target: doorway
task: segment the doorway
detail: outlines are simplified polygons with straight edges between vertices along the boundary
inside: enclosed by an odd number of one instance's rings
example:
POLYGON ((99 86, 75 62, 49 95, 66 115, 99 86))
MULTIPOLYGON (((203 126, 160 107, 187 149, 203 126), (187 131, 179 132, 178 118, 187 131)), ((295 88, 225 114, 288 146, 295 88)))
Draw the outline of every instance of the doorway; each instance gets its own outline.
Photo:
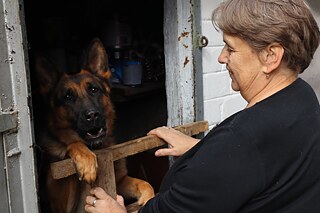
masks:
MULTIPOLYGON (((94 37, 100 38, 106 48, 109 59, 110 67, 113 73, 111 82, 112 86, 111 96, 115 107, 116 117, 114 135, 118 143, 144 136, 153 128, 160 126, 167 125, 167 106, 165 82, 165 70, 163 24, 164 0, 157 1, 139 0, 135 1, 125 0, 112 1, 92 0, 71 1, 58 0, 54 1, 24 0, 26 26, 30 60, 32 65, 32 56, 38 52, 46 52, 62 71, 72 73, 79 70, 82 51, 94 37), (142 73, 140 78, 124 78, 125 66, 139 63, 142 73), (122 65, 119 69, 118 62, 122 65)), ((130 175, 149 181, 157 192, 161 181, 168 168, 168 158, 154 158, 153 150, 127 158, 130 175)), ((31 68, 31 80, 33 73, 31 68)))

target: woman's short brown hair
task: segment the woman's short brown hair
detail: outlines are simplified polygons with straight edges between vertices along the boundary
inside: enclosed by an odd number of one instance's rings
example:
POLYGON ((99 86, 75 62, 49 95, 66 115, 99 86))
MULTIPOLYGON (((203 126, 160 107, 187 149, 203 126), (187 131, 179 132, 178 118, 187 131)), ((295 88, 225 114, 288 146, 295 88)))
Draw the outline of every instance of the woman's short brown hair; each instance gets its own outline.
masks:
POLYGON ((259 52, 272 43, 279 43, 284 47, 285 51, 283 59, 290 69, 302 73, 308 67, 319 44, 320 36, 319 28, 307 4, 302 0, 227 0, 221 3, 219 7, 215 9, 212 16, 213 24, 225 33, 238 36, 243 39, 254 49, 259 52))

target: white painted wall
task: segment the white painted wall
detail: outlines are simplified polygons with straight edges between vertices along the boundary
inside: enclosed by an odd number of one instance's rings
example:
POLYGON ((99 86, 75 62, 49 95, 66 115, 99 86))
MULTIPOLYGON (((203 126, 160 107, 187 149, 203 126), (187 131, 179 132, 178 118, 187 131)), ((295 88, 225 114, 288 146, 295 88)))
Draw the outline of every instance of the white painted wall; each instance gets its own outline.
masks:
POLYGON ((246 106, 246 101, 241 97, 239 93, 234 92, 231 87, 231 81, 228 73, 224 65, 219 64, 217 59, 223 47, 222 35, 217 32, 213 26, 211 19, 211 14, 213 10, 222 0, 201 0, 201 15, 202 35, 206 36, 209 41, 208 46, 202 49, 203 78, 203 80, 204 120, 208 120, 210 128, 217 124, 234 113, 242 109, 246 106))
MULTIPOLYGON (((217 60, 224 44, 222 40, 222 35, 217 32, 214 28, 211 21, 211 14, 213 10, 222 0, 201 0, 201 19, 202 35, 206 36, 209 40, 208 46, 202 49, 203 79, 204 120, 208 120, 210 128, 219 123, 229 116, 242 109, 247 105, 246 101, 241 97, 239 93, 234 92, 231 88, 229 75, 224 65, 219 64, 217 60)), ((319 49, 311 65, 301 77, 310 83, 320 98, 320 51, 319 49)), ((310 5, 313 10, 319 24, 320 22, 320 0, 309 0, 310 5)))

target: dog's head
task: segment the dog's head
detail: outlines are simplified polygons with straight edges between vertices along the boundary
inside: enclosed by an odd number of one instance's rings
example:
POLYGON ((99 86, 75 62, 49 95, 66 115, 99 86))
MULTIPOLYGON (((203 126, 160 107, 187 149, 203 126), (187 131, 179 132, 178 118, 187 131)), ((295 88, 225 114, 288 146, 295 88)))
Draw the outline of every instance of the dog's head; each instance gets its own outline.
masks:
POLYGON ((109 81, 111 73, 108 67, 108 57, 100 39, 94 39, 90 44, 85 54, 81 70, 74 74, 68 74, 60 72, 54 68, 53 64, 47 59, 39 56, 36 60, 36 75, 39 85, 38 91, 47 107, 47 116, 48 127, 53 135, 61 141, 65 141, 66 144, 71 143, 66 140, 82 140, 90 148, 96 149, 106 145, 109 136, 111 136, 114 117, 114 113, 113 106, 110 100, 110 86, 109 81))

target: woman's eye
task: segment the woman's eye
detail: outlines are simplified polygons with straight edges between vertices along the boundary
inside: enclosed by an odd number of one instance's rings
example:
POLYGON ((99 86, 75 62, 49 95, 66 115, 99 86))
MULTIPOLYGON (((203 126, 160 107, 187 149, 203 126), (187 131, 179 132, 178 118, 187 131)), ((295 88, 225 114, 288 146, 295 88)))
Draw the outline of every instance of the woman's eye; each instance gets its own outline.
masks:
POLYGON ((229 47, 228 47, 227 46, 227 51, 230 53, 235 51, 231 48, 229 47))
POLYGON ((235 52, 234 49, 229 46, 230 45, 225 44, 225 48, 224 46, 225 50, 229 53, 231 53, 235 52))

